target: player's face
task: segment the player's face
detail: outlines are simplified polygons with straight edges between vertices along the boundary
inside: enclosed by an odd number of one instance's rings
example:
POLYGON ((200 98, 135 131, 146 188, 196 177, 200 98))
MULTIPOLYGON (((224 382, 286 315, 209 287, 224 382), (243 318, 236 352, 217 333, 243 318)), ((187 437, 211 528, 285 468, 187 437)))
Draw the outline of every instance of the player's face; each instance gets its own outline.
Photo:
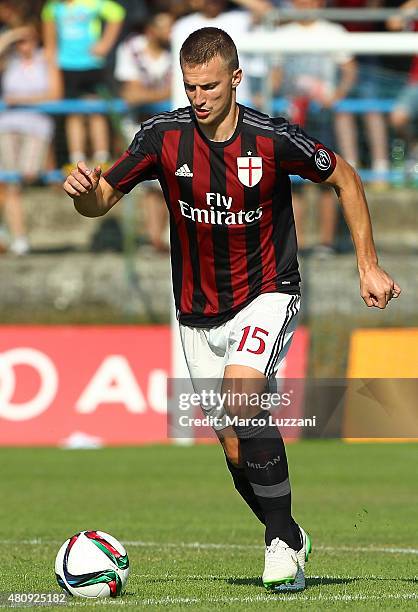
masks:
POLYGON ((206 126, 213 125, 223 120, 229 112, 234 111, 235 97, 235 90, 242 78, 241 68, 232 72, 222 57, 214 57, 207 65, 192 65, 184 64, 182 68, 185 91, 199 123, 206 126))

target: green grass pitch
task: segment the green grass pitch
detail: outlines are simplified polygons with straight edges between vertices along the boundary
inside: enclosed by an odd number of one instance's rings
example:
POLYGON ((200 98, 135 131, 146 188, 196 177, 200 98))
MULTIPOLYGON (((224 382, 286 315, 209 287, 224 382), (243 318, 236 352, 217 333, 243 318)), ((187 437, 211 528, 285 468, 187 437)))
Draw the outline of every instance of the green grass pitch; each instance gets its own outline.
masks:
POLYGON ((418 532, 417 444, 347 444, 336 441, 310 441, 288 445, 295 517, 312 535, 314 550, 307 568, 308 588, 301 594, 273 595, 264 590, 260 578, 263 567, 263 529, 242 502, 231 485, 220 448, 214 445, 189 447, 161 446, 83 451, 65 451, 57 449, 0 449, 0 549, 1 553, 0 592, 59 592, 53 570, 54 559, 60 544, 73 533, 85 529, 106 530, 126 544, 131 564, 131 573, 126 592, 121 599, 92 602, 73 598, 68 606, 98 610, 116 606, 171 610, 248 610, 293 609, 336 610, 351 606, 355 609, 416 609, 418 596, 418 532))

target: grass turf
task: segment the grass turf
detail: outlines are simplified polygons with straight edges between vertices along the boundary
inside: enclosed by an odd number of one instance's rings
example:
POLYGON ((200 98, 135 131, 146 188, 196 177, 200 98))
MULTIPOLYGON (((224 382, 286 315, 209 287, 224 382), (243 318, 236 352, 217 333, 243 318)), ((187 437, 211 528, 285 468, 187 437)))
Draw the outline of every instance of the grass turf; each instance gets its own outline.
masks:
POLYGON ((0 592, 58 592, 53 570, 54 559, 60 544, 73 533, 83 529, 97 529, 108 531, 126 544, 131 564, 131 574, 125 595, 119 600, 99 600, 95 606, 91 601, 73 599, 69 605, 78 608, 98 609, 119 604, 169 610, 185 609, 214 610, 219 608, 242 610, 289 608, 340 609, 350 603, 357 609, 416 609, 418 596, 417 561, 418 557, 417 526, 418 495, 416 483, 417 444, 346 444, 335 441, 310 441, 289 445, 288 452, 292 480, 295 518, 312 534, 314 550, 307 568, 308 588, 302 594, 278 595, 265 592, 260 580, 263 564, 263 529, 232 488, 220 449, 215 446, 180 447, 158 446, 90 451, 64 451, 56 449, 0 449, 0 547, 1 555, 0 592))

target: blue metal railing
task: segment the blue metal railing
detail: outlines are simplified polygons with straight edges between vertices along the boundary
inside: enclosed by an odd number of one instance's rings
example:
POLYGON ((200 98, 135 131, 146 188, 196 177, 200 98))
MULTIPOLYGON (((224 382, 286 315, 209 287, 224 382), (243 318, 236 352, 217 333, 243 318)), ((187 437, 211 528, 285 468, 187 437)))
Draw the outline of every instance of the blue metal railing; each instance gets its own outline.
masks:
MULTIPOLYGON (((356 114, 363 114, 369 112, 373 112, 388 113, 392 111, 395 106, 396 100, 388 98, 383 99, 379 98, 358 99, 352 98, 347 98, 338 102, 332 107, 335 112, 344 112, 356 114)), ((272 102, 273 113, 285 113, 289 105, 289 101, 284 98, 275 98, 272 102)), ((314 102, 310 102, 310 109, 314 112, 321 112, 321 106, 314 102)))
MULTIPOLYGON (((97 113, 102 114, 123 114, 129 111, 128 105, 121 99, 116 98, 109 100, 75 100, 65 99, 57 101, 46 102, 25 107, 8 107, 0 100, 0 112, 6 108, 35 109, 52 115, 83 114, 97 113)), ((335 111, 346 112, 357 114, 361 114, 372 111, 386 113, 390 112, 394 107, 396 101, 390 98, 380 99, 375 98, 365 99, 348 99, 340 100, 334 107, 335 111)), ((369 181, 383 178, 391 182, 399 182, 400 175, 398 170, 378 174, 370 170, 360 170, 359 173, 364 181, 369 181)), ((172 109, 170 100, 141 106, 141 110, 145 113, 154 114, 172 109)), ((40 180, 45 183, 56 183, 64 180, 64 174, 59 168, 48 172, 41 173, 40 180)), ((273 113, 278 114, 284 113, 288 107, 289 101, 284 98, 275 98, 272 103, 273 113)), ((0 171, 0 181, 4 182, 17 183, 21 181, 21 175, 16 172, 0 171)), ((312 101, 312 112, 320 112, 321 107, 312 101)), ((300 177, 294 177, 295 182, 301 181, 300 177)))
MULTIPOLYGON (((10 108, 37 110, 53 115, 80 114, 90 114, 94 113, 105 114, 112 113, 123 114, 129 111, 129 106, 121 99, 116 98, 111 100, 75 100, 65 99, 57 101, 46 102, 25 107, 20 106, 8 107, 2 102, 0 102, 0 111, 10 108)), ((359 114, 372 111, 386 113, 390 112, 395 106, 395 100, 388 98, 382 99, 378 98, 360 99, 347 98, 338 102, 333 106, 334 110, 354 113, 359 114)), ((160 102, 141 106, 141 112, 154 114, 172 109, 170 101, 160 102)), ((289 103, 287 99, 279 97, 274 99, 272 104, 273 112, 276 113, 285 112, 289 103)), ((313 101, 311 104, 313 111, 320 111, 321 107, 313 101)))
MULTIPOLYGON (((97 100, 65 99, 24 106, 8 106, 0 101, 0 111, 8 109, 26 109, 42 111, 52 115, 83 114, 92 114, 96 113, 103 114, 108 114, 112 112, 120 114, 126 113, 130 107, 121 99, 116 98, 109 100, 97 100)), ((141 110, 145 113, 158 113, 170 110, 171 106, 170 101, 165 101, 157 103, 145 105, 141 105, 141 110)))

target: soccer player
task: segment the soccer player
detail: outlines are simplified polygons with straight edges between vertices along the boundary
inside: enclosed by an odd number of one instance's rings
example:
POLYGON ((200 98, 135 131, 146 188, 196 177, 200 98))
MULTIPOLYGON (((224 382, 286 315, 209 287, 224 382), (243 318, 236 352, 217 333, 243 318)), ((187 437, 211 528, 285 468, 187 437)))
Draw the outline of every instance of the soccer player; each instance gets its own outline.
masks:
MULTIPOLYGON (((348 163, 315 139, 282 118, 274 118, 236 103, 236 90, 242 78, 235 44, 228 34, 218 28, 203 28, 192 33, 183 44, 180 55, 185 89, 190 103, 188 107, 155 116, 142 124, 129 148, 102 177, 100 167, 89 168, 81 161, 64 182, 64 188, 81 214, 90 217, 102 216, 141 181, 158 177, 164 193, 170 216, 172 273, 173 287, 185 357, 195 387, 199 387, 200 379, 222 379, 222 390, 238 390, 249 397, 263 393, 270 378, 274 377, 290 345, 300 305, 299 276, 289 174, 297 174, 316 182, 325 181, 335 186, 356 248, 361 294, 368 307, 385 308, 391 298, 399 296, 401 289, 378 264, 366 200, 360 179, 348 163)), ((304 566, 310 547, 309 536, 292 518, 290 484, 284 443, 277 427, 268 420, 268 412, 252 405, 240 405, 232 397, 223 413, 218 406, 203 405, 209 416, 217 416, 214 427, 225 452, 227 464, 238 492, 265 526, 265 564, 263 579, 265 586, 279 590, 304 589, 304 566), (244 417, 231 426, 233 416, 244 417)))

